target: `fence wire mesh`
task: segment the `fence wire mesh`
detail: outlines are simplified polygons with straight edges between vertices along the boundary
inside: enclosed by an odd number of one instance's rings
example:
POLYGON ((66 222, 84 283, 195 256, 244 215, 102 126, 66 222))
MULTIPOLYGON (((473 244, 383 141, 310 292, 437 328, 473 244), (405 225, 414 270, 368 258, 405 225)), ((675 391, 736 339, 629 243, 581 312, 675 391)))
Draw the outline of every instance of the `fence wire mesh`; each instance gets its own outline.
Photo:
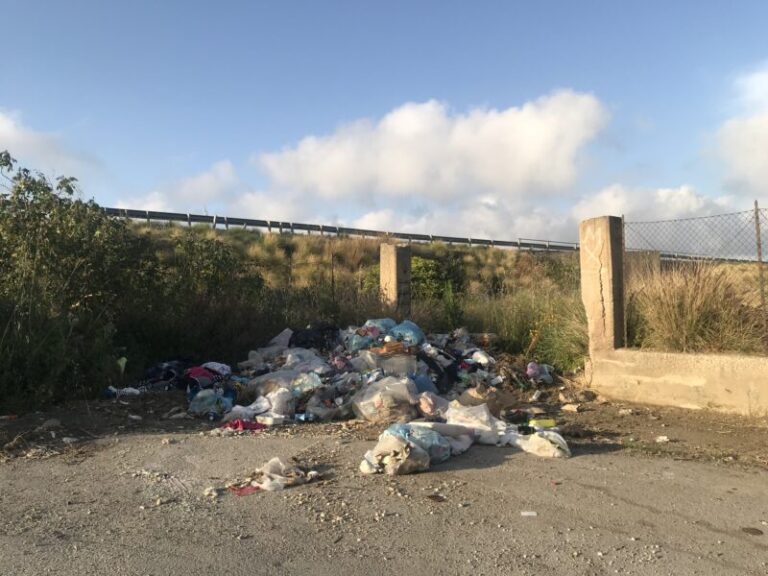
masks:
MULTIPOLYGON (((648 263, 655 261, 658 271, 690 269, 688 265, 697 262, 726 266, 738 286, 738 300, 742 311, 746 309, 755 311, 760 321, 764 353, 768 353, 768 310, 766 306, 766 275, 764 269, 768 243, 768 210, 759 208, 756 201, 753 210, 704 217, 659 221, 624 221, 625 275, 631 284, 649 272, 648 263)), ((672 292, 666 291, 667 296, 672 292)))
POLYGON ((758 239, 762 241, 763 248, 768 244, 768 210, 759 209, 734 213, 696 218, 660 221, 633 222, 625 220, 624 233, 625 248, 629 251, 651 251, 660 252, 663 259, 708 259, 724 261, 758 261, 758 239), (756 218, 760 221, 760 235, 757 234, 756 218))

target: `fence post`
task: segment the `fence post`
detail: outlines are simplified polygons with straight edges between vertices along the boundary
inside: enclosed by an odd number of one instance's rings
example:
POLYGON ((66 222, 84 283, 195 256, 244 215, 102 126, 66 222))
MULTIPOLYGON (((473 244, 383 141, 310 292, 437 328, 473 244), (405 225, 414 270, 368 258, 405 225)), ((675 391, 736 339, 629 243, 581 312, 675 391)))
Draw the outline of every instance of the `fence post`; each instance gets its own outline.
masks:
POLYGON ((582 297, 587 317, 590 352, 598 350, 610 350, 623 347, 625 343, 624 336, 623 237, 622 219, 614 216, 605 216, 582 221, 579 228, 581 277, 581 287, 582 297))
POLYGON ((757 259, 761 309, 763 320, 763 333, 768 332, 768 316, 766 316, 766 303, 765 296, 764 275, 762 253, 762 246, 760 220, 760 212, 758 203, 755 199, 754 204, 755 229, 756 235, 757 259))
POLYGON ((380 287, 382 300, 385 305, 394 308, 399 316, 405 317, 411 314, 411 245, 397 245, 382 243, 380 249, 380 287))
POLYGON ((621 216, 621 241, 622 263, 622 319, 623 341, 625 345, 628 341, 627 310, 627 301, 626 284, 628 280, 627 267, 626 236, 626 223, 624 213, 621 216))

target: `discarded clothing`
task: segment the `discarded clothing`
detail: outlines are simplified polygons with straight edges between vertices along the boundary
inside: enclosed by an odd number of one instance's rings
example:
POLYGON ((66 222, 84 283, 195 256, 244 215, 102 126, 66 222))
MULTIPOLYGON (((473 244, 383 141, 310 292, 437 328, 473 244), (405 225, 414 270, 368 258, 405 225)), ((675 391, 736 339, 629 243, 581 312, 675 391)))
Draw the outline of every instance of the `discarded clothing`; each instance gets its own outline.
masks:
POLYGON ((258 431, 263 430, 268 428, 266 425, 251 421, 247 421, 242 419, 235 419, 224 424, 219 428, 232 430, 237 431, 258 431))
POLYGON ((325 323, 321 323, 315 326, 310 326, 306 329, 293 332, 289 341, 290 348, 314 348, 321 351, 332 350, 339 342, 339 327, 325 323))

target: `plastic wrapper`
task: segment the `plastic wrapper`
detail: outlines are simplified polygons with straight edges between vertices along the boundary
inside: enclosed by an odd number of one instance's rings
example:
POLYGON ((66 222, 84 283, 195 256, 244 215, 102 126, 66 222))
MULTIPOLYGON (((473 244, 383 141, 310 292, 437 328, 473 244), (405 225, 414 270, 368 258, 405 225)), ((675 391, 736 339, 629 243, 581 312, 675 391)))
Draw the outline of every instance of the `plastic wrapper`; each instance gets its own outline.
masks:
POLYGON ((377 422, 385 421, 397 418, 409 418, 412 414, 412 405, 418 401, 418 396, 415 384, 408 378, 386 377, 367 386, 355 395, 352 401, 355 414, 359 417, 370 421, 377 422))
POLYGON ((191 401, 188 410, 189 414, 198 415, 215 414, 220 417, 232 409, 233 403, 231 399, 212 389, 205 389, 197 393, 191 401))

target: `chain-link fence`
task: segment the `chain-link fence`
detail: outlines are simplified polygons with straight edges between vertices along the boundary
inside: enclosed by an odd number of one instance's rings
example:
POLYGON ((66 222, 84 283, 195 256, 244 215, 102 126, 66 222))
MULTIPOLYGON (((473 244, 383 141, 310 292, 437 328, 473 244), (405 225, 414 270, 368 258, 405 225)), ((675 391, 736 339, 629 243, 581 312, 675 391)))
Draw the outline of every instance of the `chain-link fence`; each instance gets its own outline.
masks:
POLYGON ((627 251, 660 251, 662 259, 709 259, 723 261, 756 261, 760 259, 761 245, 766 247, 768 239, 768 210, 758 209, 746 211, 705 217, 673 220, 634 222, 625 220, 625 244, 627 251))
MULTIPOLYGON (((727 277, 709 274, 709 278, 726 279, 737 288, 730 293, 720 292, 721 307, 736 310, 733 316, 745 325, 750 323, 749 318, 757 319, 752 325, 768 352, 768 310, 766 306, 764 262, 768 245, 768 210, 759 208, 757 201, 753 210, 704 217, 658 221, 624 221, 625 267, 625 290, 653 291, 651 279, 658 278, 663 283, 682 285, 677 294, 685 292, 691 297, 682 307, 688 309, 701 303, 695 299, 696 293, 706 284, 695 284, 702 279, 701 267, 727 269, 727 277), (743 310, 755 311, 751 316, 745 316, 743 310)), ((658 302, 675 298, 672 290, 657 289, 656 298, 658 302)), ((679 308, 670 310, 669 317, 678 314, 679 308)), ((631 305, 634 294, 625 293, 631 305)))

